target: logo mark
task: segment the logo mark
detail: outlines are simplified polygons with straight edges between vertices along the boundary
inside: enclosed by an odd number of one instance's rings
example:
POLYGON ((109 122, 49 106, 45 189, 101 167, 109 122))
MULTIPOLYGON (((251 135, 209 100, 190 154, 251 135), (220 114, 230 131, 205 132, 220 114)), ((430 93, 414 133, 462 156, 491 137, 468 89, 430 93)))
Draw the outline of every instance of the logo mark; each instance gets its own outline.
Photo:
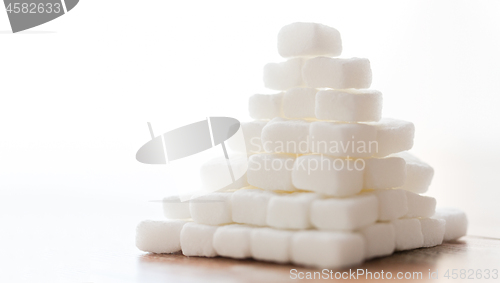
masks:
POLYGON ((4 0, 5 6, 13 33, 29 29, 51 21, 63 15, 73 9, 79 2, 79 0, 4 0))
POLYGON ((226 147, 226 142, 233 143, 240 143, 240 147, 245 147, 243 136, 240 123, 237 119, 226 117, 210 117, 204 120, 177 128, 158 136, 154 134, 150 123, 148 123, 149 129, 151 136, 151 140, 146 143, 137 151, 136 156, 137 161, 147 164, 171 164, 175 166, 176 162, 215 148, 220 147, 222 151, 221 157, 225 159, 224 164, 217 165, 211 172, 217 179, 217 184, 204 188, 205 193, 221 189, 235 182, 245 174, 248 166, 247 162, 242 166, 233 166, 232 162, 242 156, 228 151, 226 147))

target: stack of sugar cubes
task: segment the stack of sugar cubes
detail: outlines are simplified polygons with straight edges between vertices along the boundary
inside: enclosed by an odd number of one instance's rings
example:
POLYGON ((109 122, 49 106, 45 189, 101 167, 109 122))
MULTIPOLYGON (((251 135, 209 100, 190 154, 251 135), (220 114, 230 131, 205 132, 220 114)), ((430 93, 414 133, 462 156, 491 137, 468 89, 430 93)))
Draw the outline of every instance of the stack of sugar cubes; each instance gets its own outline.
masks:
MULTIPOLYGON (((246 149, 229 144, 233 151, 241 150, 248 154, 248 169, 246 175, 224 189, 186 202, 175 201, 176 197, 166 198, 163 203, 164 215, 171 220, 142 221, 137 228, 136 246, 143 251, 157 253, 171 253, 180 251, 187 256, 245 258, 282 263, 290 263, 321 268, 339 268, 359 264, 367 259, 390 255, 394 252, 439 245, 444 241, 454 240, 466 234, 467 226, 466 214, 456 209, 436 209, 436 201, 433 197, 425 196, 434 174, 433 168, 406 151, 413 147, 414 125, 410 122, 395 119, 381 118, 382 92, 370 89, 372 74, 369 60, 364 58, 336 58, 342 51, 341 37, 337 29, 316 23, 293 23, 282 28, 278 35, 278 52, 286 61, 279 63, 269 63, 264 68, 264 83, 267 88, 280 92, 276 94, 255 94, 249 98, 249 114, 254 120, 240 125, 245 138, 246 149)), ((210 173, 214 167, 227 165, 224 160, 213 160, 202 166, 201 175, 203 183, 217 182, 217 176, 210 173)), ((232 160, 233 165, 237 166, 238 160, 232 160)))

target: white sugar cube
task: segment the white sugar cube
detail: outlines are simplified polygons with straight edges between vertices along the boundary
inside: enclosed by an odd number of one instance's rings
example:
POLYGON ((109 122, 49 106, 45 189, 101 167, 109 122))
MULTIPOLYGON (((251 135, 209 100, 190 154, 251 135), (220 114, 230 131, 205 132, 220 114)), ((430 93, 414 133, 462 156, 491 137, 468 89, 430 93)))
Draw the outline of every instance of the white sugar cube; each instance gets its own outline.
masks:
POLYGON ((251 247, 251 254, 254 259, 282 263, 289 262, 291 258, 290 253, 291 238, 294 233, 290 231, 267 228, 254 228, 250 235, 251 247))
POLYGON ((343 232, 338 232, 316 231, 311 230, 296 232, 292 238, 291 249, 292 261, 297 264, 320 268, 341 268, 361 263, 364 259, 365 247, 365 243, 363 238, 360 234, 343 232))
POLYGON ((214 192, 207 195, 200 196, 190 201, 190 211, 194 222, 201 224, 214 225, 219 225, 223 224, 232 223, 231 202, 231 197, 233 193, 218 192, 214 192))
POLYGON ((277 94, 256 94, 252 95, 249 99, 249 113, 251 118, 256 119, 272 119, 278 117, 283 117, 282 109, 284 93, 279 93, 277 94))
POLYGON ((296 189, 292 184, 292 176, 291 178, 295 157, 291 155, 281 154, 273 154, 264 153, 260 154, 256 154, 249 157, 249 167, 247 174, 248 183, 253 186, 263 189, 272 190, 295 191, 296 189))
MULTIPOLYGON (((384 118, 378 122, 371 122, 363 124, 356 124, 328 122, 314 122, 310 123, 310 152, 321 153, 333 156, 344 157, 348 156, 353 157, 382 157, 409 149, 413 146, 414 128, 413 124, 406 121, 384 118)), ((284 141, 288 141, 292 137, 287 137, 284 141)))
POLYGON ((331 120, 347 122, 363 122, 378 121, 381 119, 383 98, 382 97, 382 93, 376 90, 366 89, 358 90, 353 89, 349 90, 322 90, 317 92, 316 99, 315 114, 318 119, 323 120, 331 120))
POLYGON ((390 255, 394 252, 395 248, 396 239, 394 226, 390 223, 376 223, 365 227, 359 230, 359 231, 364 237, 366 245, 365 246, 365 258, 371 258, 390 255))
POLYGON ((463 211, 453 208, 438 208, 432 218, 438 219, 442 219, 446 221, 445 228, 444 241, 448 241, 455 240, 467 234, 467 230, 468 222, 466 215, 463 211))
POLYGON ((418 194, 412 193, 414 192, 404 191, 406 192, 408 207, 408 212, 404 217, 410 218, 414 218, 418 217, 427 218, 433 216, 435 212, 436 204, 436 199, 432 197, 426 196, 422 196, 418 194))
POLYGON ((374 156, 380 157, 384 157, 390 154, 396 153, 407 150, 411 149, 413 145, 414 133, 415 129, 413 123, 405 121, 388 118, 382 118, 379 122, 375 122, 367 123, 369 125, 375 126, 377 129, 377 136, 378 150, 374 156))
POLYGON ((277 195, 271 192, 258 189, 243 189, 237 191, 233 193, 231 200, 232 208, 232 218, 234 222, 238 223, 249 224, 259 226, 266 226, 267 209, 270 198, 277 195))
POLYGON ((442 244, 445 231, 445 227, 446 221, 442 219, 424 218, 426 219, 419 219, 421 226, 424 241, 423 243, 423 247, 431 247, 436 246, 442 244))
POLYGON ((345 159, 333 158, 323 155, 305 155, 297 158, 292 172, 292 180, 293 184, 296 188, 311 191, 330 196, 340 197, 354 195, 360 192, 363 187, 363 169, 360 164, 357 168, 354 161, 345 159))
POLYGON ((295 193, 291 194, 284 194, 272 197, 269 202, 267 212, 267 226, 283 229, 307 229, 311 227, 310 220, 310 209, 312 201, 320 198, 320 195, 313 193, 295 193))
POLYGON ((432 181, 434 174, 434 169, 426 163, 407 152, 402 152, 394 155, 405 159, 406 165, 407 176, 406 181, 403 186, 399 188, 416 193, 426 193, 432 181))
POLYGON ((377 129, 369 125, 361 124, 350 124, 327 122, 312 122, 310 125, 310 139, 311 141, 310 150, 315 153, 320 153, 332 156, 341 157, 370 157, 377 151, 377 129))
POLYGON ((408 203, 405 191, 397 189, 390 189, 386 190, 376 190, 374 193, 378 200, 379 206, 378 221, 389 221, 394 220, 400 218, 404 216, 408 213, 408 203))
POLYGON ((183 227, 186 222, 179 220, 165 220, 161 221, 147 220, 139 223, 136 229, 136 245, 141 251, 156 253, 173 253, 181 250, 180 239, 180 234, 183 227))
POLYGON ((256 121, 244 122, 240 122, 242 132, 244 137, 244 141, 245 147, 243 148, 242 144, 238 142, 234 139, 228 139, 227 142, 228 147, 233 151, 239 153, 253 153, 264 152, 261 140, 261 133, 263 128, 267 123, 267 121, 255 120, 256 121))
POLYGON ((364 58, 351 58, 347 59, 341 58, 317 57, 307 60, 302 68, 302 77, 305 83, 308 87, 321 88, 346 89, 349 88, 369 88, 372 81, 372 74, 369 60, 364 58))
POLYGON ((193 256, 214 257, 218 255, 213 247, 213 240, 214 234, 218 227, 194 223, 186 223, 183 227, 181 231, 180 238, 182 253, 186 256, 193 256))
POLYGON ((190 212, 189 209, 189 203, 188 201, 182 202, 180 201, 180 197, 178 196, 168 196, 170 197, 165 197, 162 202, 164 216, 169 219, 187 219, 191 218, 190 212))
POLYGON ((313 201, 311 208, 311 223, 317 228, 327 230, 354 230, 373 223, 378 219, 378 202, 376 197, 370 194, 366 194, 348 198, 334 198, 318 200, 313 201))
POLYGON ((279 118, 275 118, 268 123, 262 130, 261 139, 266 152, 281 153, 294 153, 298 154, 305 153, 309 153, 309 127, 311 123, 301 120, 288 120, 279 118))
POLYGON ((210 160, 200 166, 200 179, 204 190, 209 192, 218 191, 223 191, 236 190, 248 186, 247 177, 245 173, 243 173, 240 177, 236 179, 236 172, 246 172, 248 168, 248 162, 246 154, 233 154, 229 160, 229 164, 231 168, 229 172, 228 161, 225 157, 217 157, 210 160), (233 181, 233 177, 237 180, 233 181), (231 171, 234 175, 231 176, 231 171))
POLYGON ((371 158, 365 160, 364 181, 364 189, 381 189, 394 188, 402 186, 405 182, 406 178, 406 163, 404 159, 399 157, 389 157, 385 158, 371 158))
POLYGON ((424 242, 420 221, 417 219, 400 219, 390 222, 394 225, 396 234, 396 250, 399 251, 419 248, 423 246, 424 242))
POLYGON ((294 58, 280 63, 269 63, 264 66, 264 73, 263 78, 265 87, 275 90, 286 90, 295 87, 299 87, 304 85, 302 77, 303 58, 294 58))
POLYGON ((283 116, 287 118, 300 119, 311 119, 316 117, 315 112, 316 102, 316 94, 317 90, 313 88, 293 88, 288 90, 284 93, 283 100, 283 116))
POLYGON ((283 57, 316 56, 330 56, 334 57, 340 55, 342 51, 342 43, 340 33, 334 28, 324 25, 316 23, 296 22, 282 27, 278 34, 278 52, 283 57))
POLYGON ((250 226, 234 224, 220 227, 215 231, 213 238, 213 246, 218 255, 234 258, 246 258, 251 257, 250 238, 251 233, 253 229, 250 226))

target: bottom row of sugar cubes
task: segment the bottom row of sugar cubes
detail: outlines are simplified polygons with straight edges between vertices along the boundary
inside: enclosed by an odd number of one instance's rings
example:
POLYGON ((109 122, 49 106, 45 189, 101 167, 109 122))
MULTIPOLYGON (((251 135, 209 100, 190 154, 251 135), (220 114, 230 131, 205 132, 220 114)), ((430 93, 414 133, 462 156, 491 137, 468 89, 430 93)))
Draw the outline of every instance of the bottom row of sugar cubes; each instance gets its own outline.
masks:
POLYGON ((213 226, 193 223, 191 222, 185 224, 181 232, 180 237, 180 245, 181 245, 183 254, 187 256, 195 256, 214 257, 218 255, 214 247, 213 243, 214 233, 218 230, 218 226, 213 226))
POLYGON ((251 233, 253 229, 251 226, 235 224, 221 227, 215 232, 213 242, 213 246, 215 250, 219 255, 234 258, 247 258, 251 257, 250 239, 251 233))
MULTIPOLYGON (((444 219, 439 219, 427 218, 425 219, 420 219, 421 230, 423 237, 423 243, 422 247, 432 247, 438 245, 442 243, 444 239, 446 222, 444 219)), ((464 233, 463 235, 465 235, 465 231, 464 233)))
POLYGON ((279 262, 280 263, 286 263, 290 261, 289 243, 291 239, 294 234, 294 232, 286 230, 281 230, 269 228, 259 228, 252 231, 251 238, 251 249, 253 257, 258 260, 279 262))
POLYGON ((180 220, 157 221, 151 220, 148 220, 140 222, 136 229, 136 247, 143 251, 157 253, 171 253, 179 251, 181 248, 180 239, 183 226, 188 222, 180 220))
POLYGON ((365 247, 365 254, 366 258, 370 258, 384 256, 389 255, 393 253, 395 249, 395 238, 396 238, 394 225, 390 223, 377 223, 372 225, 362 228, 359 232, 363 235, 366 241, 365 247))
POLYGON ((238 224, 233 224, 221 226, 212 226, 179 220, 143 221, 137 227, 136 245, 140 249, 147 252, 160 253, 171 253, 181 251, 187 256, 196 256, 213 257, 217 255, 234 258, 248 258, 252 257, 259 260, 283 263, 291 262, 301 265, 324 268, 338 268, 358 264, 367 259, 389 255, 397 251, 440 245, 444 241, 454 240, 466 234, 467 226, 467 219, 465 214, 461 211, 453 209, 438 209, 432 218, 405 218, 371 224, 351 232, 345 231, 332 231, 304 230, 294 231, 238 224))
POLYGON ((309 230, 297 232, 292 239, 291 246, 291 254, 292 262, 303 265, 324 268, 340 267, 353 265, 361 263, 364 259, 365 247, 365 243, 364 239, 360 234, 344 232, 330 232, 309 230))
POLYGON ((335 267, 346 266, 361 263, 364 259, 364 239, 360 234, 345 232, 330 232, 310 230, 292 232, 287 230, 280 230, 269 228, 253 228, 250 226, 235 224, 221 227, 214 233, 213 244, 215 250, 219 255, 234 258, 247 258, 252 257, 259 260, 271 261, 282 263, 291 262, 304 265, 322 267, 335 267))
POLYGON ((457 239, 462 236, 466 235, 467 230, 468 222, 466 215, 463 211, 453 208, 441 208, 436 210, 436 212, 433 217, 433 218, 437 219, 441 219, 445 220, 445 226, 444 241, 449 241, 457 239))

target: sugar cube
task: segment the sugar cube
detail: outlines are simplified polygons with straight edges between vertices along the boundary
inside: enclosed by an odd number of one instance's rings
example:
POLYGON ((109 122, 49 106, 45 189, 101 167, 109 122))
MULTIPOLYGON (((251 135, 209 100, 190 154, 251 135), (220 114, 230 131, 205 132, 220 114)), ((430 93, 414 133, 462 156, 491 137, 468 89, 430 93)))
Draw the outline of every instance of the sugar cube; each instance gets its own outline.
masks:
POLYGON ((404 216, 408 213, 408 203, 405 191, 397 189, 389 189, 387 190, 375 190, 374 193, 378 200, 379 205, 378 218, 379 221, 389 221, 394 220, 400 218, 404 216))
POLYGON ((242 144, 233 139, 227 140, 228 146, 232 151, 239 153, 255 153, 264 152, 263 146, 261 140, 261 133, 263 128, 267 123, 267 121, 257 120, 247 122, 240 122, 242 132, 244 137, 245 148, 243 148, 242 144))
POLYGON ((295 191, 296 189, 292 183, 292 177, 291 177, 295 159, 293 155, 279 154, 273 154, 264 153, 260 154, 256 154, 249 157, 249 169, 247 172, 248 183, 253 186, 263 189, 272 190, 295 191))
POLYGON ((267 210, 267 226, 283 229, 306 229, 311 228, 310 219, 310 209, 312 201, 320 198, 320 195, 313 193, 294 193, 290 194, 283 194, 272 197, 269 202, 267 210))
POLYGON ((380 157, 384 157, 390 154, 396 153, 407 150, 411 149, 413 145, 414 133, 415 129, 413 123, 405 121, 388 118, 382 118, 380 121, 367 123, 369 125, 375 126, 377 129, 377 137, 378 149, 376 152, 375 156, 380 157))
POLYGON ((372 74, 369 60, 364 58, 351 58, 347 59, 341 58, 317 57, 307 60, 302 68, 302 77, 305 83, 308 87, 321 88, 346 89, 349 88, 369 88, 372 81, 372 74))
POLYGON ((271 192, 258 189, 243 189, 237 191, 233 193, 231 200, 232 214, 232 218, 234 222, 238 223, 249 224, 259 226, 266 226, 267 209, 269 201, 275 194, 271 192))
POLYGON ((356 164, 351 160, 343 159, 336 159, 322 155, 304 155, 297 158, 291 175, 293 184, 296 188, 305 190, 312 191, 330 196, 340 197, 354 195, 360 192, 363 187, 363 172, 362 168, 356 168, 356 164))
POLYGON ((364 181, 364 189, 381 189, 394 188, 402 186, 405 182, 406 178, 406 163, 404 159, 399 157, 389 157, 385 158, 371 158, 365 160, 364 181))
POLYGON ((284 93, 283 100, 283 113, 284 117, 288 118, 297 119, 311 119, 316 117, 315 111, 316 103, 316 94, 317 90, 313 88, 293 88, 288 90, 284 93))
POLYGON ((365 243, 363 238, 360 234, 343 232, 333 232, 308 230, 296 232, 292 237, 291 250, 292 261, 297 264, 320 268, 341 268, 361 263, 364 259, 365 247, 365 243))
POLYGON ((335 57, 340 55, 342 51, 342 43, 340 33, 334 28, 324 25, 316 23, 296 22, 282 27, 278 34, 278 52, 283 57, 316 56, 322 55, 335 57))
POLYGON ((280 118, 275 118, 268 123, 262 130, 261 139, 266 152, 281 153, 294 153, 298 154, 309 153, 309 127, 311 123, 301 120, 288 120, 280 118))
POLYGON ((245 173, 244 173, 237 179, 236 172, 246 172, 248 168, 248 160, 246 154, 235 154, 230 157, 229 161, 224 157, 217 157, 210 160, 200 166, 200 177, 202 186, 205 191, 213 192, 214 191, 223 191, 236 190, 248 186, 247 177, 245 173), (233 177, 236 179, 233 183, 233 177), (230 165, 231 171, 228 170, 230 165), (232 171, 233 176, 231 176, 232 171))
POLYGON ((407 177, 404 185, 399 188, 416 193, 423 193, 427 192, 433 178, 434 173, 434 169, 426 163, 411 154, 407 152, 401 152, 394 155, 405 159, 406 165, 407 177))
POLYGON ((153 220, 146 220, 139 223, 136 229, 136 245, 141 251, 156 253, 173 253, 181 250, 180 239, 180 233, 186 221, 176 220, 163 220, 159 221, 153 220))
POLYGON ((216 192, 200 196, 190 201, 190 211, 194 222, 201 224, 214 225, 219 225, 223 224, 232 223, 231 202, 231 197, 233 193, 227 192, 216 192))
POLYGON ((396 250, 399 251, 419 248, 423 246, 424 242, 420 221, 417 219, 399 219, 392 221, 393 226, 394 224, 396 235, 396 250))
POLYGON ((259 260, 269 261, 281 263, 285 263, 291 261, 290 252, 290 246, 291 238, 294 233, 290 231, 267 228, 254 228, 250 237, 251 245, 251 253, 253 258, 259 260))
POLYGON ((186 223, 183 227, 181 231, 180 237, 180 241, 182 252, 185 256, 193 256, 214 257, 218 255, 213 247, 213 240, 214 234, 218 227, 194 223, 186 223))
POLYGON ((165 197, 162 202, 164 216, 169 219, 187 219, 191 218, 191 215, 189 209, 189 202, 181 202, 180 197, 178 196, 168 196, 170 197, 165 197))
POLYGON ((442 244, 445 231, 445 227, 446 221, 442 219, 425 218, 423 219, 419 219, 421 226, 423 237, 423 247, 431 247, 436 246, 442 244))
POLYGON ((414 218, 418 217, 427 218, 433 216, 435 212, 436 204, 436 199, 432 197, 426 196, 422 196, 418 194, 412 193, 414 192, 404 191, 406 192, 408 207, 408 212, 404 217, 410 218, 414 218))
POLYGON ((359 231, 363 236, 365 240, 365 258, 371 258, 390 255, 394 252, 395 248, 396 239, 394 226, 390 223, 376 223, 365 227, 359 230, 359 231))
POLYGON ((359 90, 353 89, 348 90, 322 90, 317 92, 316 97, 315 116, 321 120, 332 120, 346 122, 363 122, 378 121, 381 119, 382 109, 382 93, 376 90, 366 89, 359 90))
POLYGON ((455 240, 467 234, 467 230, 468 222, 466 215, 463 211, 453 208, 438 208, 432 218, 439 219, 443 219, 446 221, 445 226, 444 241, 450 241, 455 240))
POLYGON ((317 200, 313 201, 311 208, 311 223, 317 228, 327 230, 354 230, 373 223, 378 219, 378 202, 376 197, 370 194, 364 194, 358 196, 347 198, 333 198, 317 200))
POLYGON ((303 86, 302 72, 303 60, 302 58, 294 58, 280 63, 269 63, 264 66, 264 73, 263 78, 265 87, 275 90, 286 90, 295 87, 303 86))
POLYGON ((312 122, 310 125, 310 137, 311 143, 310 148, 313 153, 320 153, 332 156, 341 157, 370 157, 377 151, 377 135, 376 128, 369 125, 361 124, 351 124, 327 122, 312 122))
POLYGON ((278 117, 283 117, 282 109, 284 93, 279 93, 277 94, 256 94, 252 95, 249 99, 249 113, 251 118, 256 119, 272 119, 278 117))
POLYGON ((250 238, 251 233, 253 229, 249 226, 236 224, 224 226, 218 228, 215 232, 213 238, 213 246, 217 254, 228 257, 235 258, 246 258, 251 257, 250 238))

